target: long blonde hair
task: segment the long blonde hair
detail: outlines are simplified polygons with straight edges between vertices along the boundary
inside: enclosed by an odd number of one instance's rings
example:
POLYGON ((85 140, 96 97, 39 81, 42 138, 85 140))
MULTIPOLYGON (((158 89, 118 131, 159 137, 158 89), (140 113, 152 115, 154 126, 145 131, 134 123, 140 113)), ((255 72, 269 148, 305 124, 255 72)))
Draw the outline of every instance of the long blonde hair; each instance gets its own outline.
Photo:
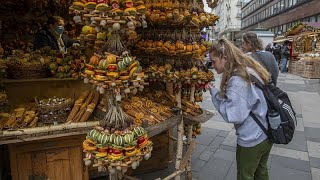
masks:
POLYGON ((212 45, 209 51, 209 55, 215 57, 223 58, 223 56, 226 60, 226 61, 220 87, 221 91, 220 92, 220 96, 225 97, 227 84, 229 79, 234 75, 240 76, 241 77, 250 84, 251 81, 249 72, 247 71, 247 67, 248 67, 254 70, 264 82, 265 84, 269 82, 270 77, 268 71, 263 68, 258 62, 251 57, 245 54, 238 48, 225 38, 221 38, 216 44, 212 45))

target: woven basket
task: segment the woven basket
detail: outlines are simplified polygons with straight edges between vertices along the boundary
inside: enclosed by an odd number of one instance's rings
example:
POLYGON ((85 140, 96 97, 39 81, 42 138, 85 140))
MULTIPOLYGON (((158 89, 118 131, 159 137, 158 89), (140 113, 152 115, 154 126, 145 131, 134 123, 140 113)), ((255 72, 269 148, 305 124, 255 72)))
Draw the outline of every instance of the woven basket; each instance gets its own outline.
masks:
POLYGON ((39 113, 39 122, 47 124, 50 123, 50 124, 55 122, 62 123, 66 122, 68 116, 74 103, 74 99, 70 99, 70 101, 59 104, 55 104, 55 105, 50 104, 46 105, 37 103, 37 109, 39 113))
POLYGON ((17 79, 33 79, 44 78, 48 77, 48 72, 45 66, 41 64, 34 64, 30 63, 26 64, 9 64, 11 63, 7 64, 7 70, 8 78, 17 79))

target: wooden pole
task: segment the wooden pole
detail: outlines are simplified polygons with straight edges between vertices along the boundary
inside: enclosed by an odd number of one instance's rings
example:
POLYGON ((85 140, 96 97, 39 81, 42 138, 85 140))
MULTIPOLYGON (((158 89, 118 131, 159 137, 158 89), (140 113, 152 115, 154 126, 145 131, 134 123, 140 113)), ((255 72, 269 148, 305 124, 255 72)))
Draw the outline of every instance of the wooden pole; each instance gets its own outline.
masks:
MULTIPOLYGON (((176 161, 175 168, 177 172, 180 171, 180 163, 182 158, 183 144, 184 127, 183 116, 181 116, 182 119, 178 126, 178 137, 177 146, 176 161)), ((179 82, 178 84, 177 82, 178 90, 176 97, 177 104, 178 108, 181 108, 181 83, 179 82)), ((179 180, 181 179, 180 174, 176 176, 175 175, 175 180, 179 180)), ((182 110, 180 113, 182 114, 182 110)))
MULTIPOLYGON (((187 148, 190 148, 190 144, 192 139, 192 131, 193 125, 188 125, 187 128, 187 148)), ((191 155, 188 160, 188 161, 186 169, 187 173, 186 178, 188 180, 192 180, 192 176, 191 161, 191 155)), ((195 87, 196 83, 194 82, 193 81, 191 85, 190 96, 190 100, 192 103, 196 100, 194 98, 195 91, 195 87)))
MULTIPOLYGON (((192 131, 193 125, 188 125, 187 128, 187 149, 191 148, 190 144, 191 146, 192 136, 192 131)), ((188 159, 186 170, 187 172, 186 179, 188 180, 192 180, 192 175, 191 160, 191 153, 188 159)))
POLYGON ((190 97, 190 101, 193 102, 194 102, 195 86, 195 82, 192 82, 191 86, 190 97))
MULTIPOLYGON (((173 139, 169 138, 169 142, 168 147, 169 155, 168 153, 169 162, 172 162, 174 157, 174 153, 173 155, 174 149, 174 143, 175 143, 173 139)), ((173 82, 167 82, 166 85, 166 91, 169 95, 173 95, 174 94, 173 91, 174 87, 173 89, 173 82)), ((168 135, 169 137, 173 137, 173 127, 168 129, 168 135)))

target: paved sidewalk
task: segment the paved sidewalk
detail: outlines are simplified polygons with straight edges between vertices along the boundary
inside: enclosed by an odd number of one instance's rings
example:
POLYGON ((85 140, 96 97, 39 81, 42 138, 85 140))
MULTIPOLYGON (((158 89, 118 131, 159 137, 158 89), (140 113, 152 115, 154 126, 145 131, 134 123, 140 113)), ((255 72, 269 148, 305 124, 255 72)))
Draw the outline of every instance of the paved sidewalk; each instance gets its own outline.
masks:
MULTIPOLYGON (((297 128, 293 140, 287 145, 274 145, 269 160, 270 180, 320 180, 320 85, 319 80, 310 80, 289 74, 280 74, 278 82, 278 86, 288 93, 292 102, 298 118, 297 128)), ((192 164, 193 176, 195 180, 236 180, 236 164, 235 160, 236 142, 236 137, 233 125, 225 122, 220 115, 217 115, 202 125, 203 129, 201 134, 196 138, 197 148, 192 157, 192 164)), ((172 164, 168 169, 143 175, 141 178, 146 179, 154 179, 158 177, 164 177, 174 170, 172 164)), ((201 106, 208 110, 215 112, 214 106, 212 104, 209 93, 205 93, 204 100, 201 106)), ((218 76, 215 83, 220 84, 218 76)))

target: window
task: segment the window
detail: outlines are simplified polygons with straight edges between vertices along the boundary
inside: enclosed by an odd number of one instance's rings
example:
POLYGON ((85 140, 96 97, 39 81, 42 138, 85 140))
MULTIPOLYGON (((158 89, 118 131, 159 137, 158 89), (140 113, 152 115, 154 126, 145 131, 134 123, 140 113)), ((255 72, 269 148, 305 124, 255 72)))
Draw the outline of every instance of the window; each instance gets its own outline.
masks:
POLYGON ((275 3, 272 7, 273 9, 273 13, 277 13, 278 11, 277 3, 276 5, 275 3))
POLYGON ((297 0, 292 0, 292 5, 295 5, 297 2, 297 0))
POLYGON ((282 32, 286 32, 287 30, 287 25, 286 24, 282 26, 282 32))
POLYGON ((285 7, 284 8, 285 4, 285 0, 281 0, 280 5, 280 11, 282 11, 285 7))

